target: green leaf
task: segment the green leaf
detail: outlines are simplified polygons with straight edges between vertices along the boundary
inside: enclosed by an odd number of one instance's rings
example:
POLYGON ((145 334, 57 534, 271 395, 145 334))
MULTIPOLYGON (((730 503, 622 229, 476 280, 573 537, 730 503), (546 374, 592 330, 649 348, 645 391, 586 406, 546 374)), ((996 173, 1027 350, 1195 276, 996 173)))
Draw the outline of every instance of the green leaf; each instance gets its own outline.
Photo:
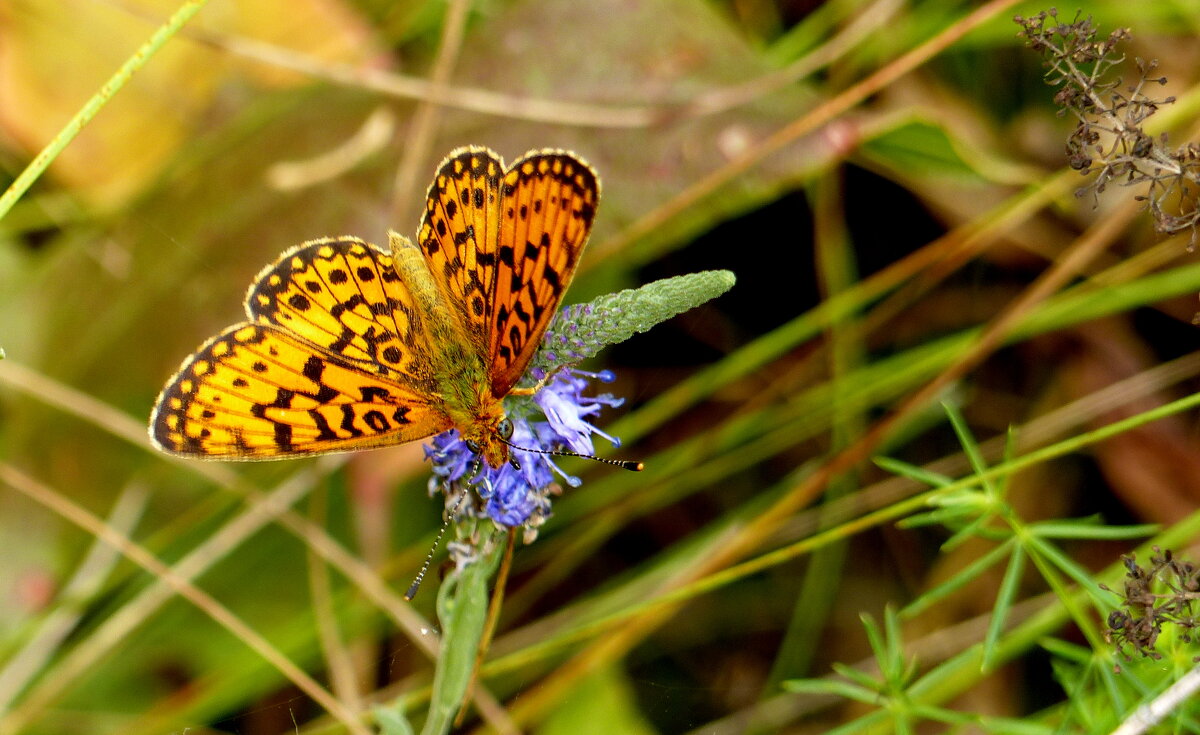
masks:
POLYGON ((1007 616, 1014 602, 1024 569, 1025 551, 1018 545, 1013 545, 1009 564, 999 589, 983 644, 983 652, 981 670, 990 670, 1007 616))
POLYGON ((865 630, 869 644, 875 658, 879 664, 881 671, 886 679, 888 669, 889 657, 889 646, 885 636, 872 616, 866 613, 861 613, 860 618, 865 630))
POLYGON ((1038 642, 1041 647, 1056 656, 1073 662, 1080 665, 1087 665, 1094 656, 1092 649, 1057 638, 1043 638, 1038 642))
POLYGON ((873 692, 876 698, 880 697, 881 682, 874 678, 870 675, 852 666, 838 662, 835 662, 830 665, 834 672, 850 680, 865 689, 873 692))
POLYGON ((1069 557, 1052 544, 1037 536, 1028 536, 1028 545, 1044 558, 1051 562, 1089 592, 1093 600, 1102 601, 1106 599, 1106 594, 1086 569, 1076 563, 1069 557))
POLYGON ((902 170, 913 172, 920 176, 948 176, 965 181, 981 182, 972 167, 966 162, 955 148, 945 130, 933 123, 922 120, 912 120, 863 142, 862 149, 865 154, 888 162, 889 166, 902 170))
POLYGON ((886 471, 935 487, 946 487, 953 483, 953 479, 941 474, 932 472, 908 463, 888 457, 878 457, 873 460, 875 464, 886 471))
POLYGON ((804 679, 786 680, 780 684, 784 690, 795 693, 824 696, 837 696, 877 707, 880 701, 880 696, 877 691, 858 686, 848 682, 822 678, 823 679, 804 679))
MULTIPOLYGON (((947 414, 959 441, 975 473, 981 475, 987 472, 988 467, 980 449, 964 418, 955 405, 943 401, 942 405, 947 414)), ((983 485, 990 495, 995 495, 996 491, 990 479, 984 479, 983 485)))
POLYGON ((1122 540, 1146 537, 1158 532, 1161 527, 1157 524, 1143 524, 1127 526, 1106 526, 1096 525, 1099 517, 1090 517, 1086 519, 1069 519, 1034 523, 1028 526, 1031 533, 1042 538, 1112 540, 1122 540))
POLYGON ((527 380, 537 380, 536 375, 544 375, 565 364, 574 364, 593 356, 606 346, 623 342, 634 334, 647 331, 659 323, 723 294, 734 285, 736 278, 729 270, 701 272, 659 280, 635 289, 629 289, 599 297, 588 303, 573 305, 557 316, 548 330, 527 374, 527 380))
MULTIPOLYGON (((1103 664, 1094 666, 1095 675, 1099 679, 1104 696, 1111 702, 1116 710, 1122 712, 1126 711, 1134 705, 1129 692, 1130 687, 1148 699, 1151 695, 1152 689, 1139 679, 1137 671, 1131 671, 1127 669, 1120 674, 1115 673, 1112 663, 1113 653, 1107 650, 1103 655, 1104 659, 1103 664)), ((1100 655, 1099 651, 1092 655, 1100 655)))
POLYGON ((502 555, 502 545, 497 534, 493 534, 494 548, 489 557, 479 559, 451 575, 443 584, 438 594, 437 609, 443 632, 433 683, 428 717, 422 730, 422 735, 440 735, 449 731, 467 692, 487 615, 488 603, 488 585, 502 555))
POLYGON ((935 706, 914 703, 910 711, 912 716, 953 725, 969 725, 978 723, 979 719, 978 714, 958 712, 935 706))
POLYGON ((986 533, 987 529, 983 527, 990 518, 985 515, 981 515, 972 522, 959 529, 948 539, 942 544, 940 548, 943 553, 951 551, 960 546, 968 540, 972 538, 987 538, 990 534, 986 533))
POLYGON ((937 510, 913 515, 896 522, 897 528, 908 529, 939 525, 950 527, 968 519, 978 518, 978 514, 967 508, 942 508, 937 510))
POLYGON ((414 731, 411 725, 404 716, 399 707, 392 707, 380 706, 372 710, 375 721, 379 728, 381 735, 413 735, 414 731))
POLYGON ((906 618, 911 618, 978 577, 991 566, 999 562, 1009 550, 1014 542, 1011 538, 960 570, 949 579, 921 595, 901 611, 901 615, 906 618))
POLYGON ((881 659, 881 665, 887 665, 886 673, 893 678, 902 680, 906 677, 903 640, 899 617, 893 606, 890 604, 885 607, 884 614, 884 630, 888 656, 886 662, 881 659))

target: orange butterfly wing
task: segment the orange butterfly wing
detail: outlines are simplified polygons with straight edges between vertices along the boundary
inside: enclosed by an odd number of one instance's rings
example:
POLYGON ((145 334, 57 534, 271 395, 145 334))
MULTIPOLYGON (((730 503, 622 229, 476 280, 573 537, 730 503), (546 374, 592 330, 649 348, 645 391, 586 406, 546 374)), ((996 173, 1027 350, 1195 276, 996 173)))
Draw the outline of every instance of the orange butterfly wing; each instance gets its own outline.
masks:
POLYGON ((418 240, 440 290, 466 329, 468 337, 488 371, 493 396, 504 397, 523 374, 570 283, 592 225, 599 196, 598 178, 586 163, 566 151, 531 151, 506 169, 497 154, 483 147, 459 148, 443 162, 430 189, 418 240))
POLYGON ((495 153, 486 148, 471 147, 454 150, 441 164, 430 187, 417 239, 438 288, 479 357, 486 363, 488 317, 492 309, 492 294, 496 277, 496 253, 499 219, 500 178, 503 173, 503 163, 495 153))
POLYGON ((343 237, 310 241, 287 251, 258 275, 246 295, 245 306, 251 321, 274 324, 292 332, 327 351, 360 365, 365 369, 416 386, 426 393, 434 391, 430 370, 428 328, 419 307, 394 268, 391 255, 357 238, 343 237))
POLYGON ((494 395, 503 396, 520 380, 533 356, 571 281, 594 220, 599 198, 599 180, 589 165, 569 153, 558 151, 532 153, 515 162, 503 178, 497 256, 497 266, 488 333, 491 383, 494 395))
POLYGON ((349 237, 309 242, 285 253, 260 274, 247 294, 246 309, 253 322, 234 325, 201 346, 181 367, 160 395, 150 422, 150 437, 163 451, 188 456, 230 459, 259 459, 364 449, 419 439, 451 428, 450 418, 431 405, 431 381, 425 373, 428 342, 420 316, 411 310, 411 296, 395 274, 390 257, 370 245, 349 237))

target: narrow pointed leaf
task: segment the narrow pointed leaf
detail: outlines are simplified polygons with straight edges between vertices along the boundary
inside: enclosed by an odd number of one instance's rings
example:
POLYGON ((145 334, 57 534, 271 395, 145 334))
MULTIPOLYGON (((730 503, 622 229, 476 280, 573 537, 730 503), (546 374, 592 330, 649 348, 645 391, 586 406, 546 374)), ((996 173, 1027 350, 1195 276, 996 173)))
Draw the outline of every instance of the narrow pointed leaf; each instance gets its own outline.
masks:
POLYGON ((1024 569, 1025 551, 1018 545, 1014 544, 1012 550, 1008 567, 998 592, 983 645, 982 670, 986 671, 991 668, 997 645, 1009 612, 1015 599, 1024 569))

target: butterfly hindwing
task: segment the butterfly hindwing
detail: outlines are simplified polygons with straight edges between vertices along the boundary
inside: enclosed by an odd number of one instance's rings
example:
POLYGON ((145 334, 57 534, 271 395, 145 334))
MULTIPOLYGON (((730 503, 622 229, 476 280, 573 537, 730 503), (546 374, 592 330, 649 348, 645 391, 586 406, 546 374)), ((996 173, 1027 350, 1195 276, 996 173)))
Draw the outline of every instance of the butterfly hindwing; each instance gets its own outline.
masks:
POLYGON ((203 458, 256 459, 357 450, 416 440, 450 428, 449 418, 431 408, 426 399, 411 389, 362 370, 360 366, 329 353, 316 352, 310 344, 272 325, 247 323, 233 326, 207 342, 183 364, 160 395, 151 419, 151 437, 160 448, 170 453, 203 458))
POLYGON ((395 271, 391 256, 358 238, 342 237, 307 242, 288 251, 260 273, 246 295, 246 309, 251 321, 275 324, 324 350, 363 366, 366 370, 388 376, 427 391, 432 389, 429 383, 429 343, 423 318, 409 291, 395 271))
POLYGON ((489 307, 488 348, 492 394, 503 397, 522 377, 569 285, 591 229, 599 198, 599 180, 589 165, 566 151, 544 151, 529 154, 514 163, 505 173, 501 187, 499 235, 497 239, 495 285, 489 307))

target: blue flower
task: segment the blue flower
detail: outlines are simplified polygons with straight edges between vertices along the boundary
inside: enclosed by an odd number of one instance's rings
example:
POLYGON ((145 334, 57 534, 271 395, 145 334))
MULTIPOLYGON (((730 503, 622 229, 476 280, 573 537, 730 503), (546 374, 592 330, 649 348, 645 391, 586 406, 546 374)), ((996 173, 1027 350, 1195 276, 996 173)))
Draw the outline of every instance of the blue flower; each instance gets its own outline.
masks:
MULTIPOLYGON (((580 484, 579 478, 563 473, 551 456, 514 449, 510 450, 520 466, 519 470, 508 464, 494 470, 471 452, 456 430, 450 430, 434 437, 425 448, 426 457, 432 461, 433 471, 429 484, 430 495, 448 488, 457 489, 478 463, 477 475, 471 483, 483 503, 482 514, 504 527, 524 526, 531 532, 550 515, 550 496, 558 492, 557 477, 574 488, 580 484)), ((619 441, 596 428, 588 419, 598 414, 602 408, 620 406, 624 400, 606 393, 594 396, 584 395, 593 379, 609 384, 616 378, 610 370, 594 373, 568 368, 561 371, 531 398, 510 398, 506 409, 515 429, 510 439, 513 445, 548 451, 568 450, 591 455, 594 451, 591 435, 598 434, 619 447, 619 441), (540 412, 545 419, 532 420, 540 412)), ((467 502, 454 512, 462 515, 478 515, 473 503, 467 502)))

